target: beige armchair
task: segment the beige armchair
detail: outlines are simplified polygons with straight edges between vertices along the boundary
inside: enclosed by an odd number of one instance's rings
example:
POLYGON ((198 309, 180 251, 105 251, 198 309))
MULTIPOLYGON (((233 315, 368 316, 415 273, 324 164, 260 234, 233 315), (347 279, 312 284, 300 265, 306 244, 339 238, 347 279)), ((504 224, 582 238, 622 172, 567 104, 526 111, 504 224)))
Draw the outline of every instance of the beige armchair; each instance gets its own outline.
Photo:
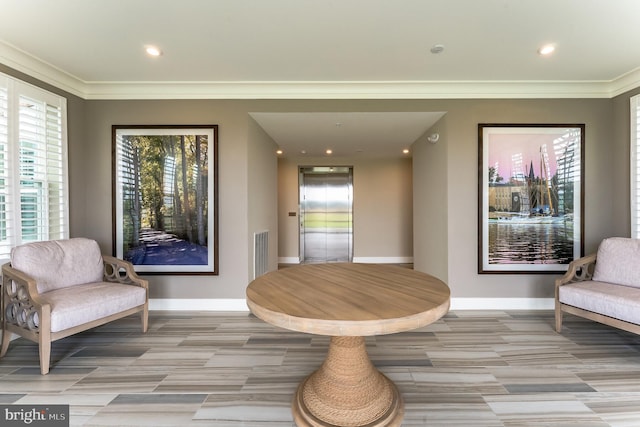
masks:
POLYGON ((557 333, 562 331, 563 316, 565 312, 634 333, 640 334, 640 239, 617 237, 603 239, 595 253, 571 262, 565 275, 556 279, 555 298, 555 316, 557 333))
POLYGON ((148 281, 138 277, 130 263, 107 255, 102 255, 97 242, 84 238, 29 243, 13 248, 10 262, 2 266, 2 341, 0 357, 6 355, 13 333, 39 344, 40 368, 43 375, 49 373, 51 342, 135 313, 140 313, 143 333, 148 329, 148 281))

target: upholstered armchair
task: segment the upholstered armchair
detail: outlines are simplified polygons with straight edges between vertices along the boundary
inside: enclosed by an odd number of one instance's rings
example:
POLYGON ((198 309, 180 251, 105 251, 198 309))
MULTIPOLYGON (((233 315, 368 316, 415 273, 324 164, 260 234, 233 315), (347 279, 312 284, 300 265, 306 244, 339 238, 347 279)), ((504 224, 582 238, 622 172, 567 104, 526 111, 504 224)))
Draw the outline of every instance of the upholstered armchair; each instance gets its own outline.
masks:
POLYGON ((51 342, 135 313, 140 313, 143 333, 148 329, 148 282, 138 277, 130 263, 102 253, 96 241, 84 238, 73 239, 37 242, 21 245, 12 250, 10 262, 2 266, 2 340, 0 358, 7 353, 11 339, 11 334, 15 334, 38 343, 41 374, 49 373, 51 342))

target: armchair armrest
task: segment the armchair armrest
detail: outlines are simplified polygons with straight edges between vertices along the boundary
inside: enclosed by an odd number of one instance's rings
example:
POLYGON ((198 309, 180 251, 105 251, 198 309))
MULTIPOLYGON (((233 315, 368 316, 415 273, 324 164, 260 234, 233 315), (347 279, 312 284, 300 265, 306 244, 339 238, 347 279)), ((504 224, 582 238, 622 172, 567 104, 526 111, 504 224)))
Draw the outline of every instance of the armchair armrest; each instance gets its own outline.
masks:
POLYGON ((562 330, 563 312, 563 305, 560 301, 560 290, 561 286, 571 283, 589 280, 592 278, 595 267, 597 254, 595 253, 572 261, 569 265, 566 273, 555 281, 555 322, 556 330, 559 334, 562 330))
POLYGON ((38 331, 42 319, 47 318, 50 312, 50 304, 43 299, 38 291, 35 279, 24 273, 12 267, 10 263, 2 265, 2 312, 4 321, 10 324, 33 331, 38 331))
POLYGON ((104 281, 113 282, 138 286, 148 290, 148 281, 138 276, 130 262, 108 255, 103 255, 104 269, 104 281))
POLYGON ((597 253, 596 255, 595 253, 575 260, 570 263, 566 272, 562 277, 555 280, 555 296, 556 304, 559 304, 559 288, 564 285, 575 282, 591 280, 595 267, 597 253))
POLYGON ((567 272, 560 278, 556 279, 556 288, 569 283, 580 281, 589 280, 592 278, 595 267, 596 259, 596 253, 583 257, 573 261, 569 264, 567 272))

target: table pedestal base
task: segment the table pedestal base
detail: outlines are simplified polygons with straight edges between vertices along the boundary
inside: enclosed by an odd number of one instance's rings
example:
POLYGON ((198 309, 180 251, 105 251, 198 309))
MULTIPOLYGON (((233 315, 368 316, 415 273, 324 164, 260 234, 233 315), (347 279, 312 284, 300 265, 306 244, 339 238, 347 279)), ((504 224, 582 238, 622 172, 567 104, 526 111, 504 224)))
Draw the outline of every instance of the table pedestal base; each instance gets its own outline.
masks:
POLYGON ((326 359, 320 368, 304 380, 298 388, 292 403, 292 410, 295 422, 299 426, 323 427, 334 426, 348 427, 365 426, 370 427, 399 426, 404 415, 402 398, 394 383, 375 368, 369 359, 363 337, 332 337, 326 359))

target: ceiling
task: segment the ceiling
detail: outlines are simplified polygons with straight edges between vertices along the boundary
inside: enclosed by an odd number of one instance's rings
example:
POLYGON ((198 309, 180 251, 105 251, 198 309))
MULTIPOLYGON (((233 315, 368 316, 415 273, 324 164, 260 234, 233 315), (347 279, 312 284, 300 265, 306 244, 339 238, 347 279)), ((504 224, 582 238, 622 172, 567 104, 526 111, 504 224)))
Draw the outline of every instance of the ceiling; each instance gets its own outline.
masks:
MULTIPOLYGON (((497 98, 609 98, 640 85, 640 0, 268 0, 55 0, 0 0, 0 63, 23 72, 86 99, 231 99, 384 99, 497 98), (547 58, 538 54, 537 49, 545 43, 555 43, 556 51, 547 58), (160 57, 148 57, 143 48, 154 44, 162 50, 160 57), (444 46, 442 53, 430 53, 435 44, 444 46)), ((339 115, 284 113, 280 116, 268 113, 253 116, 278 143, 300 140, 293 129, 299 129, 310 141, 309 128, 323 142, 331 133, 319 125, 326 119, 332 132, 347 135, 358 143, 350 148, 357 151, 363 140, 372 140, 372 134, 356 134, 348 120, 387 135, 390 129, 378 129, 383 122, 401 131, 407 125, 407 138, 427 129, 435 116, 420 114, 339 115)), ((288 142, 293 151, 302 147, 288 142)), ((404 139, 394 149, 406 145, 404 139)))
POLYGON ((294 112, 290 113, 250 113, 256 122, 274 139, 283 151, 282 157, 315 157, 326 156, 326 150, 330 148, 332 157, 398 157, 411 155, 410 146, 443 116, 445 112, 349 112, 307 113, 294 112), (410 151, 403 154, 404 148, 410 151))

